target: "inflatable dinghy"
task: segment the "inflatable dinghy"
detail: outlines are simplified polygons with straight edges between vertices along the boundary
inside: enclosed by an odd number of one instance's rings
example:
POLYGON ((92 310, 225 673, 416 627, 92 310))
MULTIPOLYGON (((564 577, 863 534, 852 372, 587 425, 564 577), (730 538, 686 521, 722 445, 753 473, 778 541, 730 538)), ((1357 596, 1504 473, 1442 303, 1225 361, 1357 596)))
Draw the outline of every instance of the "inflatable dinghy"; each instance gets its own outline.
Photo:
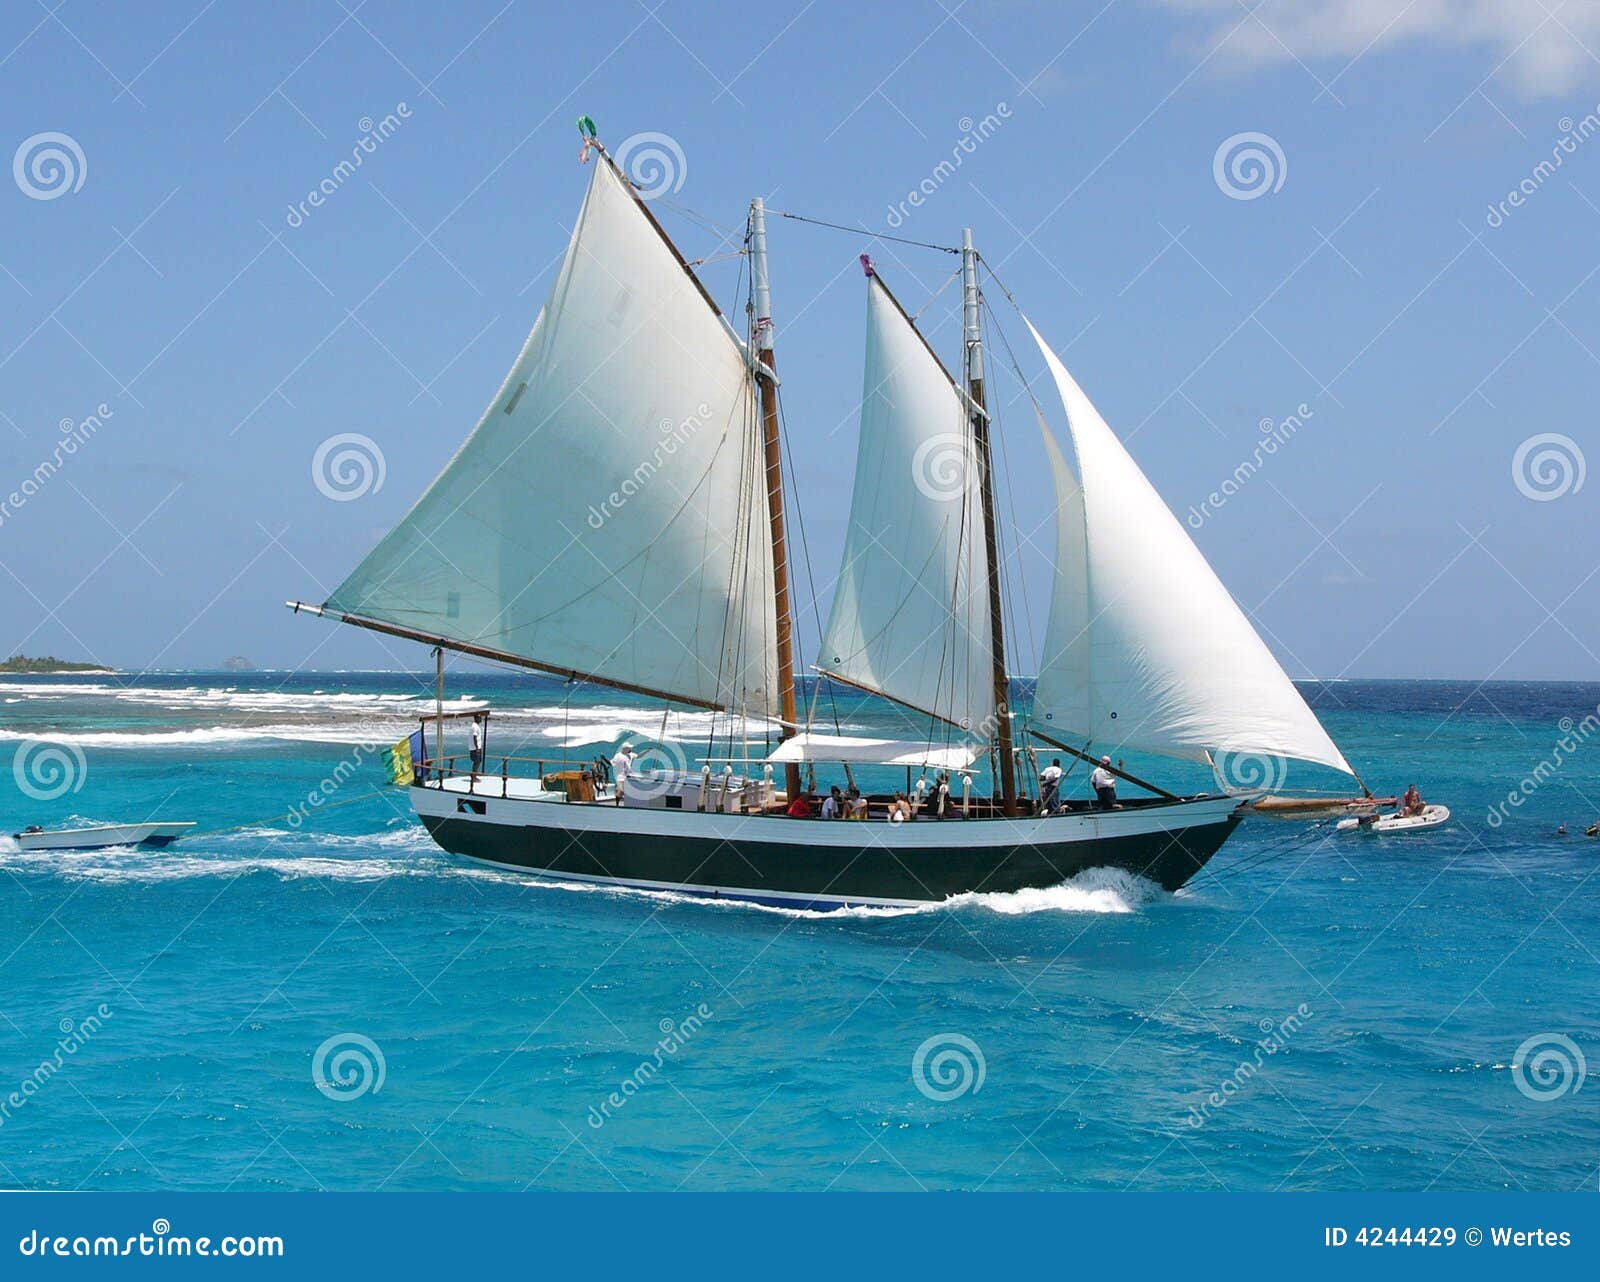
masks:
POLYGON ((1406 832, 1435 827, 1444 823, 1450 818, 1450 811, 1444 805, 1427 805, 1421 815, 1405 816, 1397 814, 1377 815, 1341 820, 1336 826, 1338 830, 1349 831, 1357 830, 1384 833, 1406 832))

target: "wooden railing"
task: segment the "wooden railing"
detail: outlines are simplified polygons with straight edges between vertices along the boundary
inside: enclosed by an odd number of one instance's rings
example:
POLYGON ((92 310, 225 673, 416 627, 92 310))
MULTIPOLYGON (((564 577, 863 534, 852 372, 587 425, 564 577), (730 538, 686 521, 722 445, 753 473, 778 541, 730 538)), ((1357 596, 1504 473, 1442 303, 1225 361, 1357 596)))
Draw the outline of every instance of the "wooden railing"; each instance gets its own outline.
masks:
POLYGON ((600 782, 596 759, 505 756, 485 759, 484 768, 472 768, 471 754, 457 754, 438 758, 427 758, 413 764, 414 773, 423 786, 441 785, 446 778, 468 778, 468 794, 483 793, 504 798, 509 796, 509 781, 512 777, 541 779, 548 774, 569 771, 586 771, 593 775, 598 786, 600 782), (498 762, 498 771, 490 768, 492 762, 498 762), (532 768, 513 769, 513 764, 532 768), (491 786, 498 780, 498 791, 491 786), (480 788, 480 782, 490 786, 480 788))

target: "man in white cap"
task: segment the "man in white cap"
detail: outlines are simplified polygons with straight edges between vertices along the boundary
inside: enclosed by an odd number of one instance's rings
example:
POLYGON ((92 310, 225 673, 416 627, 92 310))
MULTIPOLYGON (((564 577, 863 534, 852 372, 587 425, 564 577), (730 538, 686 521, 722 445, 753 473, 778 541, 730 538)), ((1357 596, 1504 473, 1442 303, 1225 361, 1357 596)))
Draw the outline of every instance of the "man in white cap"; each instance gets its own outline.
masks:
POLYGON ((633 746, 631 742, 624 742, 610 761, 615 789, 615 804, 622 805, 625 782, 630 772, 633 759, 633 746))
POLYGON ((1116 798, 1115 777, 1110 770, 1111 758, 1107 755, 1100 758, 1100 763, 1091 774, 1090 781, 1097 797, 1098 809, 1109 810, 1116 806, 1116 798))

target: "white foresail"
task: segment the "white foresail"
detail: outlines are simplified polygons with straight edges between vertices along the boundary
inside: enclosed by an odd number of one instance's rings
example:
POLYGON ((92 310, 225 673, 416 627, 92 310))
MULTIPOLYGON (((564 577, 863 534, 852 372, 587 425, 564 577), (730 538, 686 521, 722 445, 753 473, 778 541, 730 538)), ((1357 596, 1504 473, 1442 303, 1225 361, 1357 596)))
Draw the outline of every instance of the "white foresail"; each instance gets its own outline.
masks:
POLYGON ((843 562, 817 666, 848 682, 970 729, 988 727, 994 710, 983 530, 976 446, 964 402, 941 365, 880 281, 869 278, 865 379, 854 489, 843 562))
POLYGON ((1065 406, 1073 447, 1069 460, 1041 420, 1058 498, 1057 570, 1035 699, 1034 723, 1052 737, 1110 752, 1122 747, 1199 760, 1222 754, 1270 755, 1320 763, 1352 774, 1347 762, 1208 563, 1062 363, 1030 323, 1065 406))
POLYGON ((550 299, 503 386, 464 445, 406 517, 332 594, 326 607, 517 656, 538 664, 695 702, 768 715, 778 706, 772 559, 754 387, 744 352, 607 161, 596 168, 550 299))

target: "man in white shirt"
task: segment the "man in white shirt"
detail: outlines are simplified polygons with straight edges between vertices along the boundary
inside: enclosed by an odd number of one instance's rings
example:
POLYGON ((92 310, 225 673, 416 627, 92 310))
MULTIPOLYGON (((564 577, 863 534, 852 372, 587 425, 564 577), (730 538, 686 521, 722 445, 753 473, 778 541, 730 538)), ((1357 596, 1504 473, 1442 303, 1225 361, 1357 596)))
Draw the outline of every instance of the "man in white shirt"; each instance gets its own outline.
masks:
POLYGON ((1098 767, 1091 773, 1090 782, 1096 793, 1098 808, 1104 810, 1114 809, 1116 805, 1116 778, 1109 769, 1111 762, 1110 756, 1103 756, 1098 767))
POLYGON ((632 742, 624 742, 610 761, 615 789, 615 804, 622 805, 625 782, 630 772, 634 756, 632 742))
POLYGON ((471 721, 470 734, 470 750, 471 768, 474 773, 482 772, 484 761, 484 742, 482 721, 475 716, 471 721))
POLYGON ((1059 759, 1053 759, 1050 765, 1040 772, 1041 794, 1041 809, 1043 814, 1054 814, 1059 806, 1059 793, 1060 783, 1063 773, 1059 759))
POLYGON ((829 794, 822 802, 820 817, 824 819, 837 819, 841 817, 842 799, 840 790, 837 786, 833 786, 829 794))

